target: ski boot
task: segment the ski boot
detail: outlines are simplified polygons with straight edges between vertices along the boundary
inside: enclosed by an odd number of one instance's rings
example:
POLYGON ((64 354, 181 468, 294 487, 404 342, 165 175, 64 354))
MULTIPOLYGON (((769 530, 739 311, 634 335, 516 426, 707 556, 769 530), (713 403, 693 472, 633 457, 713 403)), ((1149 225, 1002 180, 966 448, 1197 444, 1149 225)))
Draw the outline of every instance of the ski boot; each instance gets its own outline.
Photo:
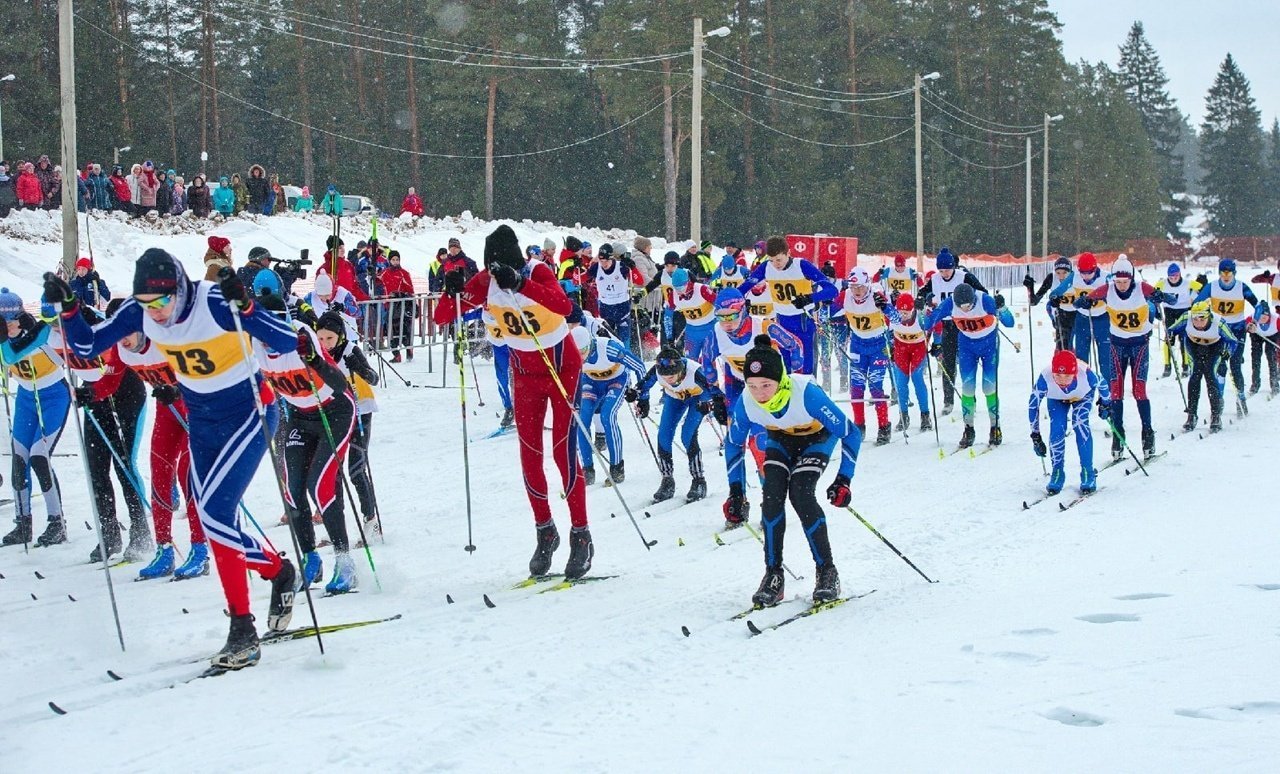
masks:
POLYGON ((560 547, 560 538, 554 522, 549 520, 546 524, 537 526, 537 542, 535 551, 529 563, 530 576, 535 577, 545 576, 550 570, 553 553, 560 547))
POLYGON ((1111 441, 1111 454, 1113 459, 1118 460, 1123 458, 1124 454, 1124 443, 1122 440, 1122 435, 1119 433, 1113 433, 1111 441))
POLYGON ((366 537, 371 540, 374 537, 381 537, 382 533, 379 520, 376 514, 371 514, 363 517, 363 527, 366 537))
POLYGON ((276 576, 271 579, 271 592, 268 619, 268 630, 275 632, 286 631, 291 620, 294 598, 294 591, 297 574, 293 564, 288 558, 281 557, 281 566, 276 576))
POLYGON ((142 561, 146 556, 153 554, 156 548, 145 519, 139 518, 132 518, 129 532, 129 539, 123 555, 124 560, 130 562, 142 561))
POLYGON ((702 499, 706 497, 707 491, 706 480, 702 477, 697 477, 692 480, 691 486, 686 496, 686 502, 694 502, 702 499))
POLYGON ((909 429, 910 420, 909 413, 903 412, 900 416, 898 421, 894 426, 894 430, 898 432, 903 432, 909 429))
POLYGON ((394 364, 398 364, 402 362, 401 356, 398 350, 393 350, 392 356, 389 361, 390 363, 394 364))
POLYGON ((753 605, 756 609, 775 606, 783 600, 785 591, 785 580, 781 568, 767 568, 764 576, 752 599, 753 605))
POLYGON ((615 464, 610 464, 609 469, 609 475, 611 480, 615 483, 622 483, 625 479, 625 461, 621 461, 615 464))
POLYGON ((406 348, 406 361, 412 362, 414 358, 413 349, 411 348, 406 348))
POLYGON ((1003 437, 1001 428, 998 426, 993 426, 990 428, 988 445, 992 447, 998 446, 1002 443, 1003 437))
POLYGON ((730 505, 730 499, 726 499, 722 509, 725 520, 724 528, 726 531, 739 528, 749 520, 750 504, 744 498, 742 502, 742 509, 740 513, 731 512, 730 505))
POLYGON ((172 545, 167 543, 159 545, 151 562, 139 571, 138 580, 147 580, 165 577, 173 574, 175 566, 175 552, 172 545))
POLYGON ((654 503, 660 502, 671 499, 674 495, 675 487, 674 477, 670 476, 663 476, 658 490, 654 493, 653 498, 654 503))
POLYGON ((255 665, 260 660, 260 642, 254 626, 254 619, 251 614, 231 616, 229 635, 225 645, 211 660, 212 667, 219 669, 236 670, 255 665))
POLYGON ((1164 368, 1161 378, 1169 378, 1172 374, 1172 367, 1171 363, 1165 363, 1164 368))
POLYGON ((1238 398, 1237 407, 1237 418, 1242 418, 1248 415, 1249 412, 1245 396, 1241 393, 1238 398))
POLYGON ((1261 387, 1260 380, 1251 382, 1251 385, 1248 391, 1249 396, 1255 395, 1259 392, 1261 387))
POLYGON ((174 572, 175 579, 180 580, 190 579, 208 574, 210 567, 210 558, 208 542, 196 542, 191 544, 189 553, 185 561, 174 572))
POLYGON ((319 582, 323 575, 323 561, 318 551, 313 550, 304 554, 301 563, 300 584, 298 590, 319 582))
POLYGON ((583 472, 586 486, 594 485, 596 478, 594 466, 584 467, 583 472))
POLYGON ((590 570, 594 552, 593 543, 589 529, 585 527, 579 528, 571 528, 570 539, 570 555, 564 570, 564 576, 566 580, 574 580, 584 577, 590 570))
POLYGON ((1222 423, 1221 412, 1212 412, 1209 423, 1209 432, 1214 434, 1222 430, 1222 423))
POLYGON ((325 595, 334 595, 347 593, 355 589, 359 583, 354 562, 348 551, 340 551, 335 553, 334 572, 332 578, 325 587, 325 595))
MULTIPOLYGON (((114 519, 102 525, 102 531, 103 543, 105 544, 108 558, 120 553, 122 549, 121 525, 114 519)), ((101 546, 95 546, 91 552, 89 563, 97 563, 103 561, 101 546)))
MULTIPOLYGON (((31 543, 32 537, 32 520, 31 516, 23 516, 16 520, 14 529, 10 532, 4 535, 0 542, 0 546, 7 546, 31 543)), ((51 526, 54 522, 50 521, 51 526)))
POLYGON ((866 435, 866 428, 865 424, 855 424, 860 434, 864 439, 866 435))
POLYGON ((1154 429, 1149 426, 1143 428, 1141 432, 1142 448, 1145 459, 1149 459, 1155 456, 1155 436, 1154 429))
POLYGON ((1065 483, 1065 470, 1061 465, 1057 465, 1052 468, 1048 484, 1046 486, 1046 492, 1050 495, 1055 495, 1061 492, 1065 483))
POLYGON ((607 449, 607 440, 605 434, 602 432, 596 432, 594 435, 594 446, 597 452, 604 453, 607 449))
POLYGON ((943 407, 940 413, 942 416, 946 416, 950 414, 953 410, 953 402, 948 401, 944 403, 943 407))
POLYGON ((500 428, 508 429, 514 426, 514 413, 512 408, 505 409, 500 422, 500 428))
POLYGON ((891 426, 888 424, 879 425, 875 445, 880 446, 887 445, 891 439, 891 426))
POLYGON ((1186 422, 1183 424, 1182 428, 1184 432, 1189 432, 1195 429, 1198 422, 1198 418, 1196 414, 1188 411, 1186 422))
POLYGON ((933 426, 931 416, 928 412, 922 412, 920 416, 920 423, 919 428, 921 432, 932 430, 933 426))
POLYGON ((975 438, 975 431, 973 425, 966 425, 963 431, 959 444, 959 449, 968 448, 973 445, 975 438))
POLYGON ((1091 468, 1081 470, 1080 481, 1080 490, 1081 494, 1091 494, 1097 490, 1096 475, 1096 470, 1091 468))
POLYGON ((67 542, 67 539, 64 518, 51 518, 48 523, 45 530, 36 540, 34 544, 37 547, 47 547, 67 542))
POLYGON ((837 570, 834 564, 827 564, 817 570, 814 590, 812 596, 812 600, 815 605, 833 601, 839 597, 841 590, 840 582, 837 570))

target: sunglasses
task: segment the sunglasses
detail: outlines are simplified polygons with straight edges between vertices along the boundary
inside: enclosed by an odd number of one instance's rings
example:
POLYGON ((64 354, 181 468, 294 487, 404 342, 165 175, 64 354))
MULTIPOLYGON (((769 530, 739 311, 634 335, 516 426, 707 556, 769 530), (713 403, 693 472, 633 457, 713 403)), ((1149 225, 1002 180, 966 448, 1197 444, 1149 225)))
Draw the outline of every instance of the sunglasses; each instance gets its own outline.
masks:
POLYGON ((161 309, 169 304, 172 299, 172 295, 163 295, 148 301, 144 301, 135 298, 135 301, 147 309, 161 309))

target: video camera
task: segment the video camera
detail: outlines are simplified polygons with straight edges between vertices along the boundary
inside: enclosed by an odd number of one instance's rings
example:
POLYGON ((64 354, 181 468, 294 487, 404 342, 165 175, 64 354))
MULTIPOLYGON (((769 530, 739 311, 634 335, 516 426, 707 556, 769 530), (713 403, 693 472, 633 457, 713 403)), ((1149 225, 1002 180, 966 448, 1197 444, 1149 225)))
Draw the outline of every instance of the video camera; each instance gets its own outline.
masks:
POLYGON ((302 248, 298 259, 281 259, 276 261, 274 268, 280 278, 286 295, 292 292, 292 286, 296 280, 306 278, 306 270, 302 267, 312 265, 312 261, 309 257, 309 249, 302 248))

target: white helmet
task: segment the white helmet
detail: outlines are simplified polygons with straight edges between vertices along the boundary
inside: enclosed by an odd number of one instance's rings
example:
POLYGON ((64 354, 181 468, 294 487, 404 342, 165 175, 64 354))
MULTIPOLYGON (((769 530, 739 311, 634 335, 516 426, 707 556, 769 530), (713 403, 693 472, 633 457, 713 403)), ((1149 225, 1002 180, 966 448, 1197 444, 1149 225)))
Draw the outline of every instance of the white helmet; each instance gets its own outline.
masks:
POLYGON ((571 330, 570 334, 577 349, 584 355, 590 350, 593 337, 587 329, 583 326, 576 326, 571 330))
POLYGON ((848 275, 848 281, 851 286, 871 286, 871 281, 870 276, 864 269, 858 268, 853 268, 848 275))

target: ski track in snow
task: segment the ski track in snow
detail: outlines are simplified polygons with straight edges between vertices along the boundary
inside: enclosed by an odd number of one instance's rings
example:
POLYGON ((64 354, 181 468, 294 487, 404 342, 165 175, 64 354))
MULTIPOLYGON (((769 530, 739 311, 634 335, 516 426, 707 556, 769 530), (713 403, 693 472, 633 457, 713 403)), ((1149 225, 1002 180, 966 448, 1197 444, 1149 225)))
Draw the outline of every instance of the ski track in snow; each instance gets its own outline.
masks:
MULTIPOLYGON (((83 563, 96 542, 84 525, 92 511, 78 460, 55 459, 69 517, 70 543, 50 549, 0 551, 0 770, 152 771, 164 760, 192 771, 339 770, 839 770, 861 765, 876 770, 1274 770, 1280 727, 1280 675, 1274 670, 1280 581, 1274 516, 1255 499, 1269 497, 1280 403, 1253 400, 1251 416, 1213 436, 1177 435, 1182 409, 1174 379, 1150 381, 1159 449, 1170 451, 1145 477, 1113 468, 1100 476, 1100 494, 1061 514, 1050 501, 1022 511, 1045 481, 1027 440, 1028 360, 1004 345, 1000 378, 1006 445, 980 458, 938 457, 932 433, 863 448, 853 483, 855 508, 939 584, 926 584, 845 511, 828 509, 830 535, 845 591, 877 593, 757 638, 729 616, 745 608, 763 570, 758 543, 739 532, 714 543, 726 490, 722 459, 704 442, 708 500, 684 507, 647 508, 658 478, 635 424, 623 415, 628 479, 620 486, 654 548, 646 552, 611 491, 596 485, 588 496, 597 551, 592 574, 621 577, 554 593, 509 588, 523 578, 534 535, 512 435, 472 443, 475 554, 468 555, 457 391, 409 389, 387 374, 371 457, 388 537, 373 544, 382 590, 360 553, 361 594, 314 600, 322 625, 403 613, 399 621, 327 635, 322 658, 313 638, 266 646, 255 669, 166 688, 199 672, 227 635, 216 579, 131 583, 140 564, 112 570, 128 651, 118 651, 101 568, 83 563), (69 712, 55 717, 50 699, 69 712)), ((127 289, 130 258, 155 240, 116 225, 94 231, 100 266, 112 288, 127 289)), ((270 231, 237 221, 237 264, 256 243, 323 246, 324 227, 298 219, 274 219, 270 231)), ((785 559, 804 581, 788 581, 788 605, 757 615, 762 624, 794 612, 812 589, 813 569, 797 520, 790 518, 785 559)), ((276 546, 289 545, 276 490, 264 464, 245 501, 276 546)), ((498 407, 490 363, 477 361, 484 407, 467 391, 470 435, 496 428, 498 407)), ((34 293, 33 273, 55 261, 58 245, 38 243, 15 271, 34 293)), ((430 374, 421 348, 400 373, 418 383, 440 384, 441 351, 430 374)), ((198 267, 203 239, 186 235, 158 240, 198 267)), ((443 230, 413 237, 415 273, 444 238, 443 230)), ((260 633, 264 628, 268 585, 250 582, 260 633)), ((1038 363, 1046 363, 1052 336, 1047 322, 1034 328, 1038 363)), ((939 417, 943 448, 955 448, 959 417, 939 417)), ((1078 480, 1074 443, 1068 444, 1068 500, 1078 480)), ((475 229, 463 246, 478 258, 486 229, 475 229)), ((1104 463, 1108 444, 1094 419, 1096 461, 1104 463)), ((1015 303, 1021 328, 1008 333, 1025 342, 1026 306, 1015 303)), ((186 550, 186 521, 177 519, 174 540, 186 550)), ((301 596, 292 626, 311 622, 301 596)), ((552 494, 558 524, 568 530, 564 505, 552 494)), ((0 235, 0 253, 17 254, 16 242, 0 235)), ((677 451, 678 492, 689 479, 677 451)), ((60 449, 75 450, 74 429, 67 429, 60 449)), ((43 503, 36 499, 36 529, 43 529, 43 503)), ((749 490, 758 521, 759 488, 749 490)), ((988 424, 980 409, 979 442, 988 424)), ((1125 416, 1136 427, 1131 397, 1125 416)))

